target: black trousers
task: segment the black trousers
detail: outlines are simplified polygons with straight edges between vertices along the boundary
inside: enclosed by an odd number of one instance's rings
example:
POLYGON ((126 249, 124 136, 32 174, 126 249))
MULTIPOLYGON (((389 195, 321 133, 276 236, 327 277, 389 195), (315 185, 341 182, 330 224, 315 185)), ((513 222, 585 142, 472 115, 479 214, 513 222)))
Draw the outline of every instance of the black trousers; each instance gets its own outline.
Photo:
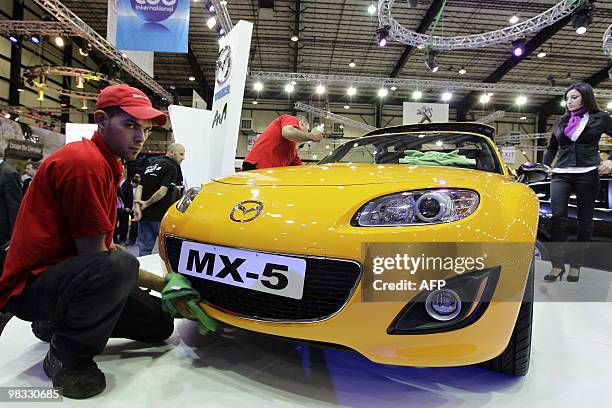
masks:
POLYGON ((591 240, 593 232, 593 219, 595 203, 600 187, 599 177, 597 169, 586 173, 555 173, 552 178, 550 190, 552 211, 551 226, 551 240, 553 244, 551 250, 552 263, 554 267, 562 268, 565 261, 569 261, 571 267, 579 268, 583 262, 585 252, 588 248, 588 244, 591 240), (576 206, 578 226, 577 243, 573 243, 569 248, 567 244, 558 244, 567 241, 566 227, 567 223, 569 200, 572 193, 576 195, 576 206))
POLYGON ((31 321, 52 321, 58 326, 53 338, 53 344, 64 367, 72 368, 91 360, 93 356, 102 352, 110 336, 149 342, 159 342, 169 337, 173 331, 173 319, 161 309, 160 301, 142 290, 136 287, 139 265, 138 260, 129 253, 119 251, 90 254, 74 257, 51 267, 29 281, 24 292, 18 296, 11 299, 5 309, 22 320, 31 321))
POLYGON ((115 230, 115 242, 126 242, 128 234, 130 213, 129 213, 124 210, 117 210, 117 226, 115 230))
POLYGON ((139 222, 137 221, 131 220, 131 222, 129 230, 129 234, 128 243, 131 244, 135 244, 137 240, 138 234, 138 226, 139 222))
POLYGON ((246 162, 243 161, 242 166, 242 171, 247 171, 256 169, 256 163, 252 163, 246 162))

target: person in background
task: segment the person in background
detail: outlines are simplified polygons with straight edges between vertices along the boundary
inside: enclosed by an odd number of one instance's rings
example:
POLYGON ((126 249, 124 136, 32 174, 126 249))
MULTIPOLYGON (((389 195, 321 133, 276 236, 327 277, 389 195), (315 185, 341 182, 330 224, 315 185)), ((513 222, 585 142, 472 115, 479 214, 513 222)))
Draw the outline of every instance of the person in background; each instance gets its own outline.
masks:
POLYGON ((185 157, 185 149, 181 144, 173 143, 168 148, 166 155, 155 159, 145 169, 142 185, 137 188, 134 199, 134 219, 139 222, 138 243, 140 256, 148 255, 152 253, 159 233, 161 221, 169 207, 179 198, 177 192, 181 188, 183 181, 180 166, 185 157))
MULTIPOLYGON (((134 218, 134 211, 132 210, 128 238, 128 245, 135 245, 137 240, 138 232, 138 227, 139 223, 134 218)), ((133 209, 133 197, 135 196, 136 190, 139 184, 141 179, 140 175, 137 172, 130 181, 129 185, 132 191, 132 207, 133 209)))
POLYGON ((130 219, 132 213, 133 203, 133 192, 131 183, 124 179, 122 179, 120 186, 117 190, 117 226, 115 232, 115 243, 123 244, 127 241, 130 219))
POLYGON ((319 127, 309 131, 310 127, 306 117, 301 115, 295 116, 287 115, 283 115, 270 123, 264 130, 257 140, 249 153, 244 159, 242 167, 244 171, 256 169, 301 165, 302 163, 298 153, 296 142, 310 141, 321 141, 323 134, 319 127))
POLYGON ((567 109, 566 114, 556 121, 553 128, 553 133, 543 159, 543 165, 553 166, 550 190, 552 211, 551 226, 551 243, 562 243, 566 241, 566 228, 569 200, 572 193, 576 195, 578 225, 577 242, 569 252, 563 244, 554 244, 551 252, 552 270, 543 278, 547 281, 561 280, 565 270, 564 254, 569 253, 570 268, 568 273, 567 282, 579 282, 580 270, 586 249, 593 233, 593 218, 595 202, 600 186, 598 173, 607 174, 612 171, 612 153, 602 163, 598 153, 599 142, 603 133, 612 135, 612 119, 608 113, 600 110, 595 99, 592 87, 586 83, 575 83, 566 90, 564 97, 567 109))
POLYGON ((22 178, 23 186, 23 194, 25 197, 25 194, 29 186, 32 179, 36 173, 36 172, 38 168, 38 163, 28 163, 25 168, 25 172, 26 172, 22 178))
POLYGON ((138 287, 162 291, 165 279, 140 270, 138 260, 112 242, 116 218, 117 186, 123 174, 122 160, 133 160, 141 150, 153 124, 163 125, 166 121, 165 114, 153 108, 147 96, 140 90, 122 84, 105 87, 100 93, 93 116, 98 128, 92 138, 67 144, 47 157, 38 170, 20 207, 0 284, 0 311, 9 312, 23 320, 33 322, 34 334, 42 340, 50 342, 49 350, 43 362, 43 371, 65 398, 87 398, 102 392, 106 386, 105 376, 93 360, 94 356, 101 353, 110 337, 119 337, 154 343, 163 341, 173 333, 173 319, 161 309, 161 301, 138 287))

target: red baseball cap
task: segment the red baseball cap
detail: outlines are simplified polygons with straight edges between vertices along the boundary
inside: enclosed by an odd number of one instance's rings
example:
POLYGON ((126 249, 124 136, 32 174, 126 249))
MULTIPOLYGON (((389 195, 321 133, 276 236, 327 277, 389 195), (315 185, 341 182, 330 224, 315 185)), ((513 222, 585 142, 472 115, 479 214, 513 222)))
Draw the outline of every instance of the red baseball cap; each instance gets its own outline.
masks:
POLYGON ((145 120, 152 120, 156 125, 163 126, 167 121, 166 115, 162 112, 152 107, 152 104, 148 97, 139 89, 122 84, 108 86, 100 92, 96 105, 96 109, 101 109, 114 106, 118 106, 128 114, 138 119, 145 120))

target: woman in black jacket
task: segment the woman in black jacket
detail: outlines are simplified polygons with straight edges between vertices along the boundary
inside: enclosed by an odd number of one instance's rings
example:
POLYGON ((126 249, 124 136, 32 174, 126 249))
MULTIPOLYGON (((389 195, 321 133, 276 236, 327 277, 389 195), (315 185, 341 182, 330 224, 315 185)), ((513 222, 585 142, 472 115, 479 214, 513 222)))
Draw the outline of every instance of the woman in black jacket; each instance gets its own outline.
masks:
MULTIPOLYGON (((602 133, 612 135, 612 119, 608 113, 600 110, 595 99, 592 87, 586 83, 577 83, 570 86, 565 93, 567 113, 555 122, 552 137, 543 159, 543 164, 550 166, 555 158, 552 171, 552 180, 550 189, 552 213, 551 224, 551 241, 558 243, 566 241, 566 227, 569 197, 573 192, 576 196, 578 225, 577 244, 571 253, 567 282, 578 282, 584 254, 584 243, 590 242, 593 230, 593 217, 595 202, 599 189, 599 173, 608 173, 612 171, 612 155, 602 163, 599 156, 598 146, 602 133)), ((552 253, 552 270, 543 278, 547 281, 561 280, 565 270, 563 255, 565 251, 562 244, 553 244, 552 253)))

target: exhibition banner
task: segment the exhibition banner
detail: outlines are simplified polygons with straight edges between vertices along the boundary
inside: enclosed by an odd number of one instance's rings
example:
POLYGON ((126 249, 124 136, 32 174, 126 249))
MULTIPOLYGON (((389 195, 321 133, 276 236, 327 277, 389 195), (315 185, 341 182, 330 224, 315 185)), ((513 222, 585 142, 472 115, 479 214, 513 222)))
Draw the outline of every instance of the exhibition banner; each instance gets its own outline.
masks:
POLYGON ((116 45, 119 49, 147 51, 187 53, 189 26, 190 0, 118 0, 116 40, 116 45))
MULTIPOLYGON (((149 51, 139 51, 121 50, 127 57, 150 76, 154 78, 154 53, 149 51)), ((116 46, 117 17, 118 9, 117 4, 118 0, 108 0, 107 27, 107 33, 106 38, 112 45, 116 46)))
POLYGON ((97 130, 97 124, 81 123, 66 123, 65 134, 65 144, 73 142, 81 141, 83 138, 90 139, 94 136, 93 135, 97 130))
POLYGON ((231 31, 220 40, 218 61, 217 59, 215 86, 212 108, 213 117, 212 121, 211 140, 210 164, 211 177, 218 177, 234 173, 234 162, 237 146, 249 55, 253 24, 245 21, 239 21, 231 31))
POLYGON ((435 123, 448 122, 449 118, 449 105, 447 104, 426 103, 416 102, 403 102, 403 124, 435 123))

